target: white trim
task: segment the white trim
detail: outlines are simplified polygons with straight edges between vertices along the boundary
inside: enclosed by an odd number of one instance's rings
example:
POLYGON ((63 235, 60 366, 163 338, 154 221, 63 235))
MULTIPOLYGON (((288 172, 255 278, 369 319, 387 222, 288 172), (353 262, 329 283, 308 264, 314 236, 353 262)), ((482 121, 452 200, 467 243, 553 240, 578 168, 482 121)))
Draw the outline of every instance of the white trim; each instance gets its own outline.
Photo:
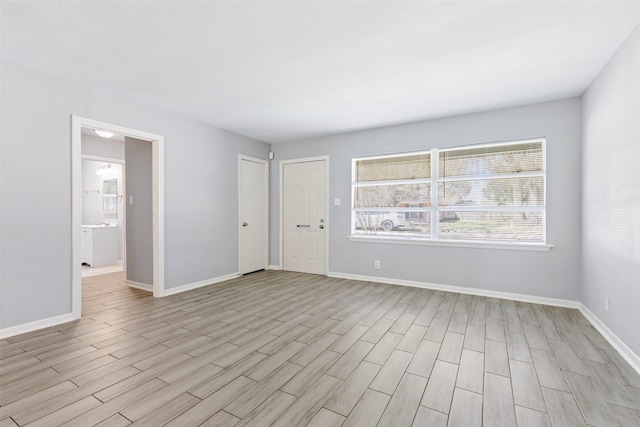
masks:
MULTIPOLYGON (((439 200, 439 185, 438 181, 439 167, 439 160, 438 149, 434 147, 430 152, 430 157, 431 167, 430 171, 431 187, 431 195, 429 212, 430 218, 430 236, 438 236, 439 232, 439 212, 437 204, 432 202, 435 200, 439 200)), ((351 232, 353 233, 356 228, 352 227, 351 232)))
POLYGON ((260 159, 240 154, 239 153, 238 160, 238 267, 240 272, 244 271, 243 263, 242 230, 243 229, 242 224, 243 220, 242 215, 243 211, 242 200, 242 161, 247 161, 262 164, 264 168, 264 189, 265 199, 264 224, 265 228, 264 245, 264 261, 263 268, 266 268, 269 258, 269 250, 268 252, 269 241, 269 164, 268 160, 260 159))
POLYGON ((22 334, 66 323, 73 321, 75 319, 72 313, 69 313, 57 316, 26 323, 6 328, 0 329, 0 339, 3 339, 22 334))
POLYGON ((284 266, 284 257, 283 248, 284 232, 283 228, 284 216, 284 204, 283 195, 284 191, 283 170, 285 164, 306 163, 306 162, 325 161, 325 213, 324 217, 325 221, 325 264, 323 274, 327 275, 329 270, 329 241, 330 219, 329 215, 330 191, 330 178, 329 155, 302 158, 282 160, 279 163, 279 258, 280 266, 284 266))
POLYGON ((430 239, 418 237, 399 237, 367 236, 351 235, 346 238, 351 241, 358 242, 394 244, 419 245, 426 246, 455 247, 508 250, 531 251, 542 251, 547 253, 554 245, 537 243, 515 242, 508 242, 502 243, 477 241, 465 241, 453 240, 449 241, 440 239, 430 239))
POLYGON ((165 295, 164 260, 164 136, 155 136, 155 139, 151 139, 152 143, 152 150, 153 164, 152 168, 153 206, 153 289, 154 297, 161 297, 165 295))
MULTIPOLYGON (((439 208, 439 212, 525 212, 542 212, 545 208, 539 205, 537 206, 528 206, 524 210, 522 206, 505 206, 501 207, 495 206, 485 206, 481 207, 475 206, 457 206, 443 207, 439 208)), ((432 211, 430 207, 424 206, 426 207, 362 207, 352 208, 352 211, 357 212, 377 212, 386 213, 391 211, 394 212, 427 212, 432 211)))
POLYGON ((125 280, 125 283, 130 287, 145 291, 152 292, 153 292, 153 286, 148 284, 138 282, 130 280, 125 280))
POLYGON ((82 152, 81 154, 82 127, 96 128, 119 134, 149 141, 152 143, 153 206, 153 291, 156 298, 164 295, 164 137, 159 135, 72 115, 71 120, 71 155, 72 207, 72 252, 71 256, 72 282, 71 290, 72 294, 72 314, 74 319, 81 319, 82 301, 80 234, 82 212, 81 197, 82 187, 81 166, 82 152))
POLYGON ((205 280, 167 289, 165 291, 165 296, 168 296, 207 286, 234 279, 242 275, 238 272, 219 277, 205 280))
POLYGON ((125 164, 125 159, 114 158, 95 155, 85 154, 81 154, 82 159, 98 161, 114 163, 121 164, 125 164))
MULTIPOLYGON (((545 177, 544 171, 540 172, 530 172, 510 173, 499 174, 499 179, 527 178, 536 177, 545 177)), ((497 175, 460 175, 455 177, 455 182, 462 181, 470 181, 483 180, 488 178, 486 177, 494 177, 497 175)), ((454 179, 440 176, 438 176, 437 179, 438 183, 448 182, 454 179)), ((478 208, 483 208, 486 206, 474 206, 475 210, 481 210, 478 208)), ((520 206, 520 208, 530 206, 520 206)))
POLYGON ((523 302, 577 309, 580 305, 579 301, 552 298, 488 290, 476 288, 471 288, 407 280, 373 276, 358 275, 336 272, 328 272, 328 277, 372 282, 429 289, 466 294, 519 301, 523 302))
MULTIPOLYGON (((435 175, 436 181, 431 178, 402 179, 394 180, 366 181, 355 181, 355 178, 352 179, 352 185, 359 188, 394 185, 432 184, 434 182, 440 183, 447 182, 451 179, 435 175)), ((544 172, 520 172, 522 173, 504 174, 499 174, 500 179, 526 178, 531 177, 545 177, 544 172)), ((473 181, 486 179, 488 175, 464 175, 455 177, 455 181, 473 181)), ((491 206, 475 205, 470 207, 475 210, 483 210, 491 206)), ((464 206, 439 206, 439 208, 445 208, 458 209, 464 206)), ((523 211, 523 207, 529 208, 538 205, 514 206, 523 211)), ((359 158, 354 158, 351 162, 357 162, 363 160, 359 158)), ((397 208, 395 207, 386 207, 387 210, 397 208)), ((497 207, 500 209, 507 206, 497 207)))
POLYGON ((279 265, 268 265, 267 268, 267 270, 282 270, 282 267, 279 265))
POLYGON ((72 244, 71 263, 72 281, 71 285, 72 313, 73 319, 81 319, 82 306, 81 265, 81 244, 82 206, 82 161, 81 144, 82 136, 81 132, 83 120, 78 117, 71 115, 71 186, 72 217, 71 220, 72 244))
POLYGON ((636 354, 612 331, 592 312, 581 302, 579 308, 580 311, 594 327, 612 346, 639 375, 640 373, 640 356, 636 354))
POLYGON ((121 232, 122 244, 122 257, 123 255, 122 264, 124 272, 126 277, 127 265, 126 261, 127 257, 127 241, 126 237, 127 217, 127 204, 126 202, 127 198, 126 185, 127 181, 126 166, 123 162, 122 173, 122 213, 123 217, 121 223, 122 228, 121 232))

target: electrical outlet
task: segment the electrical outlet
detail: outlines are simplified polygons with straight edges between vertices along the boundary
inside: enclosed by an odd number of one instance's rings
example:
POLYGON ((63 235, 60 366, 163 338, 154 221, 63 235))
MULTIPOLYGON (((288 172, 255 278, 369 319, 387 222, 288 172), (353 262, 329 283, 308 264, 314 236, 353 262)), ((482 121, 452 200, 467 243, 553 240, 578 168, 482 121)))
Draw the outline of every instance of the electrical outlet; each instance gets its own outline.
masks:
POLYGON ((609 298, 607 297, 605 297, 604 302, 604 308, 606 312, 609 312, 609 298))
POLYGON ((374 269, 379 269, 381 268, 381 264, 379 260, 375 260, 374 263, 374 269))

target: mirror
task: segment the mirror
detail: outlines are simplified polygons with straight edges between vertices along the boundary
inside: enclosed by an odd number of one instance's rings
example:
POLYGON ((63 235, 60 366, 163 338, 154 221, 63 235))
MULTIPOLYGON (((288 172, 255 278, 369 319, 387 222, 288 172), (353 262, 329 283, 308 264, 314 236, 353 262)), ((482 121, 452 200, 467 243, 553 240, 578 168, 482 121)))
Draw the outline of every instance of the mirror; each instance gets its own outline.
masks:
POLYGON ((117 179, 109 179, 103 181, 103 213, 106 215, 112 215, 117 218, 117 179))

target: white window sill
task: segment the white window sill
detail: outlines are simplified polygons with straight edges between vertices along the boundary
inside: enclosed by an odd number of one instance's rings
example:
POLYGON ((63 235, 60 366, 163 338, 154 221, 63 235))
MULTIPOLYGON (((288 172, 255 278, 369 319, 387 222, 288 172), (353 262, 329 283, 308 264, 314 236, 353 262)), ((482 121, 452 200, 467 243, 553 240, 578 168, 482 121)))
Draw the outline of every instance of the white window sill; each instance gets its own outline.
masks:
POLYGON ((392 237, 372 236, 350 235, 346 239, 356 242, 370 242, 392 244, 450 247, 478 248, 487 249, 513 250, 532 251, 541 251, 548 252, 554 245, 540 243, 510 242, 465 241, 463 240, 436 240, 414 237, 392 237))

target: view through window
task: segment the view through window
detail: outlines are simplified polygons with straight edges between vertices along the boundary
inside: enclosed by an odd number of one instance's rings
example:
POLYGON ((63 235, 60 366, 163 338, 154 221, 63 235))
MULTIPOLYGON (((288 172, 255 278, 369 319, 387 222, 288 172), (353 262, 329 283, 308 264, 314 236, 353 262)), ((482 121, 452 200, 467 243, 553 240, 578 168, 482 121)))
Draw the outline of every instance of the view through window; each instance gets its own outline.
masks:
POLYGON ((545 242, 545 139, 468 146, 353 159, 352 174, 352 234, 382 237, 401 237, 437 240, 455 240, 499 242, 545 242))

